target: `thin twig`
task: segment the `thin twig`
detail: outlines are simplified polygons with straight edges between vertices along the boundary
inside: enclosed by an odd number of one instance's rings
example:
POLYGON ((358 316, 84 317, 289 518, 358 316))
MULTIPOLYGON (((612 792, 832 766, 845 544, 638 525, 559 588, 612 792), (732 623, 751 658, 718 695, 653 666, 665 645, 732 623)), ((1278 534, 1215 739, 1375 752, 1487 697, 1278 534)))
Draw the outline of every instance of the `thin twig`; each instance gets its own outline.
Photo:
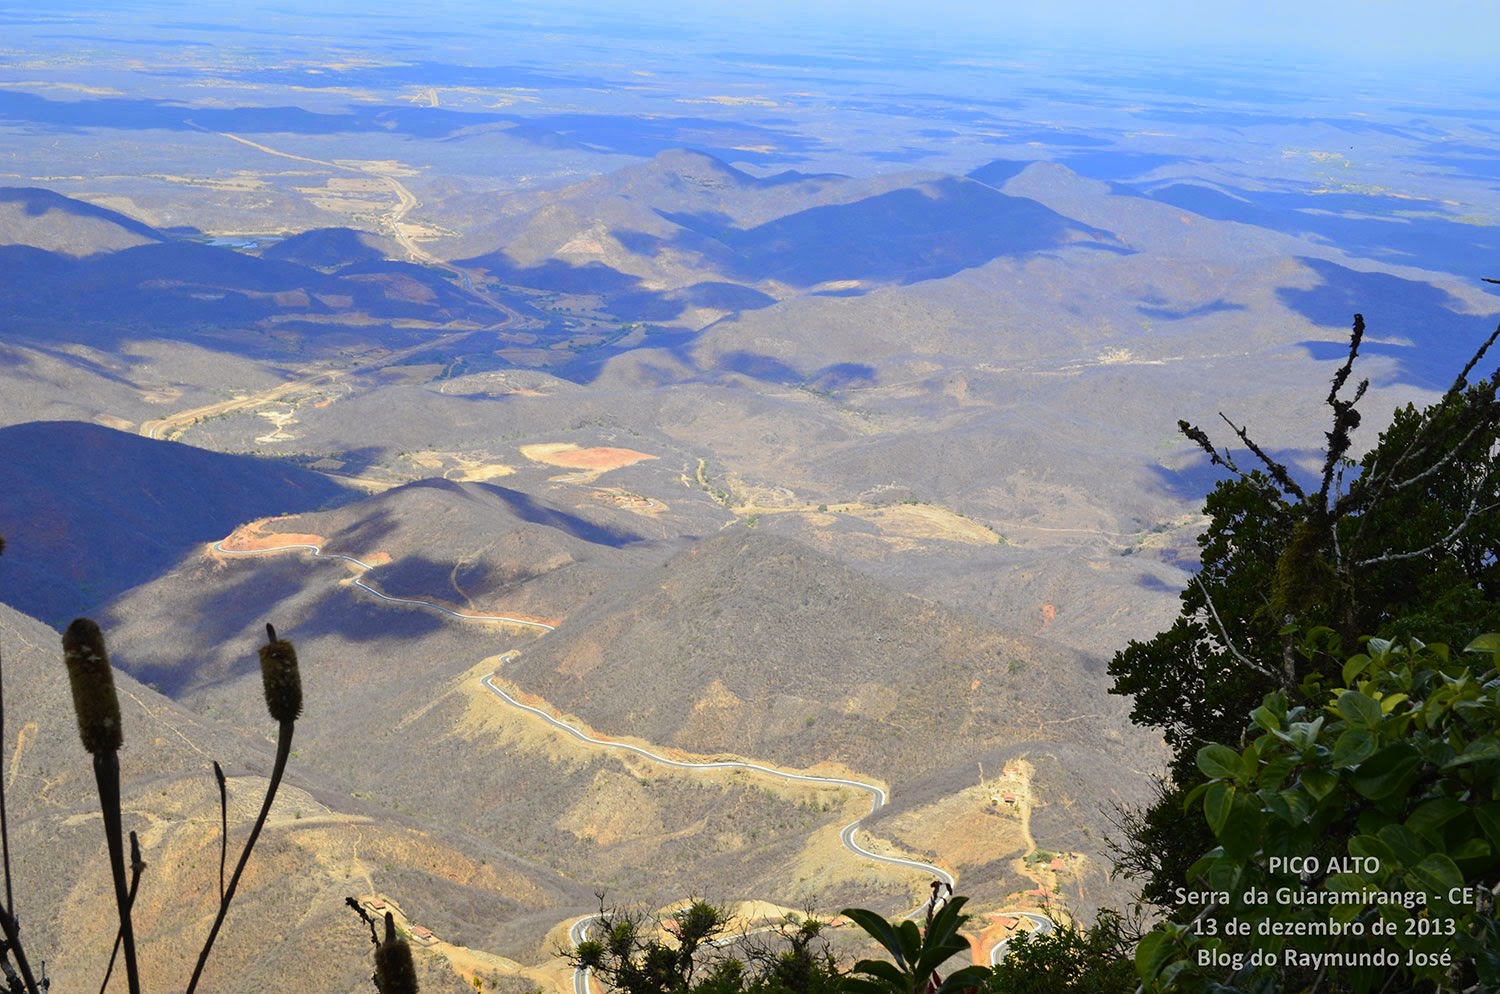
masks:
MULTIPOLYGON (((129 900, 132 910, 140 877, 146 865, 141 858, 138 837, 133 830, 130 834, 131 850, 131 878, 129 888, 129 900)), ((100 989, 100 994, 104 994, 111 976, 115 962, 122 944, 123 930, 117 930, 117 934, 112 952, 100 989)))
POLYGON ((1500 325, 1497 325, 1496 329, 1489 337, 1477 350, 1449 388, 1448 396, 1455 396, 1467 387, 1467 376, 1481 360, 1488 350, 1500 336, 1500 325))
POLYGON ((1276 676, 1270 671, 1254 661, 1236 647, 1223 622, 1217 612, 1210 594, 1199 576, 1195 575, 1191 578, 1199 587, 1204 596, 1210 614, 1218 627, 1225 645, 1234 657, 1257 672, 1269 679, 1276 680, 1276 676))
POLYGON ((1273 459, 1250 438, 1247 428, 1237 426, 1221 412, 1220 416, 1231 428, 1251 452, 1258 457, 1270 473, 1272 477, 1283 489, 1285 493, 1295 496, 1301 501, 1306 501, 1306 494, 1291 476, 1289 471, 1285 465, 1273 459))
POLYGON ((1446 546, 1461 536, 1477 516, 1500 508, 1500 503, 1488 505, 1482 508, 1477 507, 1477 495, 1476 495, 1464 517, 1450 533, 1437 541, 1417 550, 1401 553, 1391 553, 1360 561, 1353 565, 1358 568, 1388 562, 1400 561, 1419 557, 1446 546))
POLYGON ((1487 420, 1481 418, 1458 443, 1451 447, 1440 459, 1427 469, 1403 481, 1391 484, 1390 489, 1394 492, 1400 492, 1420 482, 1438 472, 1455 460, 1462 451, 1480 430, 1487 426, 1487 420))
MULTIPOLYGON (((1392 482, 1397 472, 1407 460, 1426 452, 1423 435, 1436 419, 1431 417, 1420 420, 1411 439, 1388 471, 1381 478, 1381 487, 1373 497, 1366 499, 1366 503, 1377 502, 1392 482)), ((1467 386, 1467 377, 1500 335, 1500 324, 1484 343, 1480 345, 1448 390, 1438 407, 1444 407, 1456 401, 1467 386)), ((1479 424, 1486 423, 1482 417, 1479 424)))
POLYGON ((3 854, 3 866, 5 889, 5 909, 14 910, 15 906, 12 891, 12 881, 10 861, 5 791, 5 748, 3 682, 3 661, 0 661, 0 854, 3 854))
POLYGON ((113 749, 94 752, 94 766, 119 915, 121 941, 124 953, 127 983, 130 994, 141 994, 132 924, 129 893, 125 873, 122 830, 118 754, 113 749))
POLYGON ((289 757, 295 721, 284 720, 279 723, 277 749, 271 779, 261 808, 227 888, 221 900, 219 910, 208 937, 200 954, 185 994, 192 994, 196 989, 209 955, 222 925, 252 850, 266 821, 289 757))
POLYGON ((1227 447, 1222 454, 1216 449, 1204 431, 1184 420, 1178 420, 1178 426, 1180 433, 1196 444, 1208 455, 1211 465, 1217 465, 1222 466, 1238 476, 1244 476, 1234 461, 1227 447))
POLYGON ((227 795, 226 778, 219 763, 216 759, 212 764, 218 787, 221 806, 221 853, 219 869, 219 884, 220 902, 224 900, 225 886, 225 868, 227 853, 227 795))
POLYGON ((9 950, 14 956, 16 965, 28 994, 42 994, 31 972, 19 939, 19 927, 14 917, 4 908, 0 908, 0 931, 4 932, 9 950))

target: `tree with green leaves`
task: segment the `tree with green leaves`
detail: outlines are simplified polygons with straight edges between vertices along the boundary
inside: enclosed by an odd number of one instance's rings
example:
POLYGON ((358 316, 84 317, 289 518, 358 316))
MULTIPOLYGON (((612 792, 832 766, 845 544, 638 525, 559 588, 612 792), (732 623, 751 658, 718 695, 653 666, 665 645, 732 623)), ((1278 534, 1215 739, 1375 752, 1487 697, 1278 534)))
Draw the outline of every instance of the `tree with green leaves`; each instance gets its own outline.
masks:
MULTIPOLYGON (((1185 798, 1189 814, 1201 816, 1216 843, 1189 870, 1192 915, 1164 923, 1141 940, 1134 958, 1146 989, 1199 992, 1370 991, 1431 992, 1500 991, 1500 928, 1495 905, 1500 869, 1500 635, 1487 633, 1458 653, 1441 644, 1371 639, 1330 679, 1311 674, 1299 689, 1307 704, 1292 704, 1281 689, 1269 694, 1251 716, 1255 733, 1242 748, 1212 743, 1196 751, 1195 764, 1205 780, 1185 798)), ((1301 641, 1299 655, 1311 660, 1323 656, 1336 633, 1318 628, 1301 641)))
POLYGON ((584 939, 568 956, 576 968, 594 972, 611 989, 630 994, 678 994, 692 989, 695 972, 702 966, 702 951, 730 931, 732 920, 720 909, 706 902, 695 900, 663 921, 636 912, 606 909, 602 903, 594 928, 602 935, 602 939, 584 939))
POLYGON ((1230 449, 1216 447, 1207 432, 1184 421, 1178 427, 1230 476, 1213 490, 1204 505, 1211 522, 1199 540, 1202 566, 1183 592, 1181 614, 1171 628, 1146 642, 1132 642, 1109 663, 1114 692, 1133 696, 1132 721, 1160 729, 1175 757, 1157 804, 1126 819, 1130 838, 1118 855, 1123 869, 1142 879, 1145 899, 1162 905, 1208 837, 1180 817, 1180 799, 1202 779, 1193 760, 1202 744, 1239 740, 1244 717, 1270 692, 1280 690, 1296 703, 1305 677, 1337 671, 1338 652, 1308 657, 1297 652, 1298 633, 1325 625, 1347 646, 1363 632, 1386 636, 1421 630, 1426 637, 1462 644, 1480 631, 1500 628, 1500 404, 1495 390, 1500 370, 1474 383, 1469 378, 1499 336, 1500 328, 1479 348, 1437 404, 1400 410, 1373 448, 1358 461, 1350 459, 1367 380, 1346 391, 1366 328, 1357 314, 1346 359, 1337 370, 1325 400, 1331 416, 1320 468, 1314 480, 1303 480, 1254 441, 1248 428, 1224 419, 1258 465, 1244 467, 1230 449))
POLYGON ((1132 958, 1137 932, 1127 926, 1125 919, 1116 911, 1105 909, 1100 911, 1092 927, 1085 929, 1072 921, 1054 920, 1049 931, 1024 933, 1011 940, 1004 957, 994 968, 988 989, 991 994, 1132 994, 1138 985, 1132 958))
POLYGON ((734 918, 708 902, 695 900, 663 919, 635 911, 605 908, 601 897, 601 910, 589 932, 603 937, 587 938, 566 955, 576 968, 592 971, 607 989, 632 994, 836 994, 843 976, 821 936, 825 921, 813 915, 792 915, 768 933, 738 935, 734 918), (735 955, 725 952, 729 940, 738 938, 735 955))
POLYGON ((944 979, 937 970, 955 956, 970 951, 969 942, 957 932, 969 918, 961 913, 966 897, 954 896, 933 913, 930 909, 925 929, 909 918, 893 923, 872 910, 852 908, 840 912, 866 932, 891 954, 892 961, 864 959, 855 964, 851 976, 845 979, 844 988, 852 994, 958 994, 971 988, 979 989, 989 980, 990 968, 970 965, 953 971, 944 979))

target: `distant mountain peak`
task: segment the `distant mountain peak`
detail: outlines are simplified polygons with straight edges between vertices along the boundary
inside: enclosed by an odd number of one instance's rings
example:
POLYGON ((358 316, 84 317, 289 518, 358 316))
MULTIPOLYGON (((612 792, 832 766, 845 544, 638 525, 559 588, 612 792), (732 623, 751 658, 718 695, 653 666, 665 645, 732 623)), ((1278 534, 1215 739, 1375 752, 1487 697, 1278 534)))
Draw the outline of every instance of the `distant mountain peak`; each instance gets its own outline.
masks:
POLYGON ((666 150, 656 155, 652 161, 652 165, 662 171, 681 178, 706 184, 721 184, 728 183, 738 186, 756 183, 753 177, 706 153, 684 148, 666 150))
POLYGON ((1003 183, 1002 190, 1009 195, 1026 197, 1045 202, 1047 197, 1065 194, 1086 194, 1109 193, 1108 184, 1086 178, 1059 162, 1037 161, 1028 165, 1003 183))
POLYGON ((392 256, 389 241, 373 233, 344 227, 332 227, 308 230, 270 246, 261 253, 262 258, 295 263, 323 270, 333 270, 346 265, 384 261, 392 256))

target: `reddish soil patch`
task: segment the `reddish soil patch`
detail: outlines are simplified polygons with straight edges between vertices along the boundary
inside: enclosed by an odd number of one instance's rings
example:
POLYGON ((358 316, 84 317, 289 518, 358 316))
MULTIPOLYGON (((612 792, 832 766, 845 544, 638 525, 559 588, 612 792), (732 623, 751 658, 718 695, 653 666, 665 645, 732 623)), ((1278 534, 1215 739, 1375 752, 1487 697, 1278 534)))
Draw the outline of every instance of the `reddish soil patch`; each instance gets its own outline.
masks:
POLYGON ((289 533, 268 533, 263 530, 265 522, 252 522, 237 529, 222 542, 225 549, 237 552, 262 551, 290 545, 313 545, 321 547, 327 540, 321 536, 311 534, 289 533))
POLYGON ((605 471, 630 465, 641 461, 657 459, 657 456, 623 448, 601 447, 551 453, 542 458, 547 463, 567 468, 605 471))

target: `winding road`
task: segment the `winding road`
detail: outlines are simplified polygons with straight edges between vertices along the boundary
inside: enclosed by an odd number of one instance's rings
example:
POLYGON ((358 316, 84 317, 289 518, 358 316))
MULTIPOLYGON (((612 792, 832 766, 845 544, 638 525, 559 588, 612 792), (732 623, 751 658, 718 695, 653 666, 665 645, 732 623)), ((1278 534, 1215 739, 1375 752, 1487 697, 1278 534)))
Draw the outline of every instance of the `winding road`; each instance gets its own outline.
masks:
MULTIPOLYGON (((890 796, 882 786, 853 779, 790 772, 761 764, 740 760, 721 760, 695 762, 673 759, 637 745, 597 738, 539 708, 521 702, 497 685, 492 672, 481 679, 480 685, 504 702, 591 746, 631 753, 658 764, 685 770, 744 770, 789 781, 850 788, 870 794, 871 809, 842 828, 839 841, 852 853, 885 864, 929 874, 953 887, 957 879, 943 868, 917 860, 879 854, 861 846, 854 837, 864 820, 887 804, 890 796)), ((425 608, 459 620, 500 623, 533 628, 550 633, 556 626, 517 617, 464 613, 431 601, 388 595, 354 577, 352 584, 386 602, 425 608)), ((287 552, 307 552, 314 558, 343 561, 367 573, 375 567, 353 556, 323 552, 320 546, 303 542, 252 550, 229 550, 222 539, 212 545, 213 550, 223 555, 247 557, 287 552)), ((568 938, 575 946, 587 938, 590 925, 599 915, 588 915, 571 924, 568 938)), ((1010 915, 1031 921, 1039 934, 1051 931, 1052 923, 1046 916, 1031 911, 1008 911, 1010 915)), ((574 970, 574 994, 590 994, 588 971, 574 970)), ((1002 960, 1011 939, 996 944, 989 957, 992 964, 1002 960)), ((925 902, 906 916, 915 917, 924 912, 925 902)), ((501 657, 502 663, 513 657, 514 649, 501 657)))

